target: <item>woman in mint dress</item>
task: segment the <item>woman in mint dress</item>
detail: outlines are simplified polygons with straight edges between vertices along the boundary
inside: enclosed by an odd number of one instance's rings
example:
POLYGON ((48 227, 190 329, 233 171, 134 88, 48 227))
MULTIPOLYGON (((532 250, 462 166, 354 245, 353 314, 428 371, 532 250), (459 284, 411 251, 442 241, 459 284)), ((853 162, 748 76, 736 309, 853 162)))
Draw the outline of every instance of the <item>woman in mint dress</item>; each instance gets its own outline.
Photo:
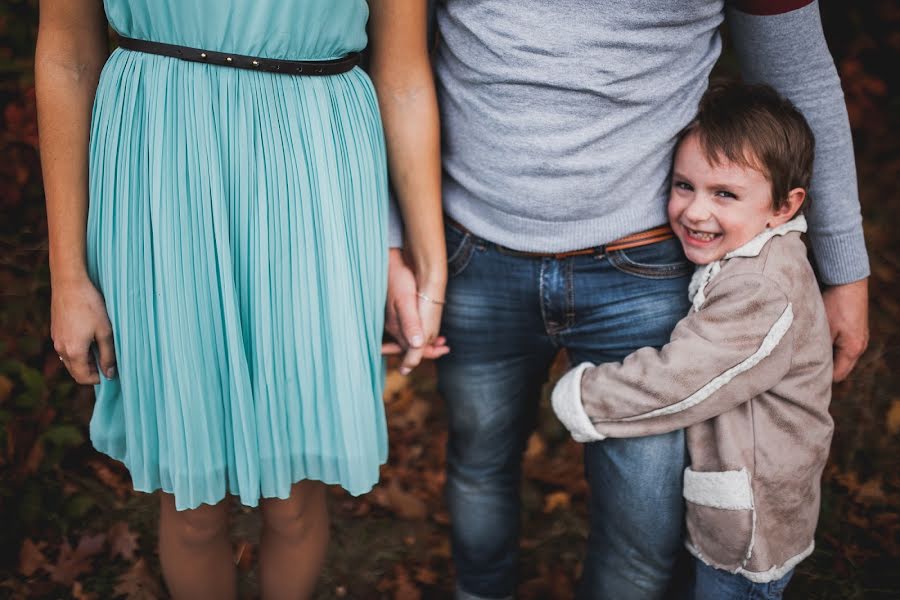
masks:
POLYGON ((261 503, 264 525, 260 551, 260 582, 264 598, 296 598, 310 595, 329 538, 324 483, 339 484, 354 495, 372 488, 387 454, 381 347, 387 271, 387 158, 406 225, 406 245, 418 273, 411 294, 418 304, 426 343, 435 341, 446 275, 440 213, 437 114, 425 43, 425 0, 373 2, 371 10, 364 0, 43 0, 36 58, 36 81, 50 238, 53 342, 75 380, 96 385, 96 403, 90 429, 94 446, 127 465, 137 491, 161 490, 160 553, 165 578, 175 598, 231 598, 235 592, 224 497, 231 494, 250 507, 261 503), (283 74, 221 66, 121 48, 107 58, 107 23, 123 37, 266 59, 324 61, 370 48, 372 80, 360 69, 320 76, 283 74))

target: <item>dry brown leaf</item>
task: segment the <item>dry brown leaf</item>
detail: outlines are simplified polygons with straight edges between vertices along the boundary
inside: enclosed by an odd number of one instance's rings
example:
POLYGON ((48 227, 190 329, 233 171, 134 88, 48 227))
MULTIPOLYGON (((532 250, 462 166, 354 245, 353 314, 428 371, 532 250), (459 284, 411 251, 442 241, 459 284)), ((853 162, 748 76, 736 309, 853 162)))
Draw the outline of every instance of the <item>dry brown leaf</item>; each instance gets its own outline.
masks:
POLYGON ((126 522, 120 521, 111 526, 107 534, 110 545, 110 556, 114 558, 118 556, 129 562, 133 561, 135 557, 135 552, 139 549, 138 539, 138 535, 130 530, 126 522))
POLYGON ((124 596, 129 600, 156 600, 163 596, 161 588, 156 578, 150 573, 145 560, 141 558, 125 573, 121 575, 114 590, 114 594, 118 596, 124 596))
POLYGON ((242 539, 235 550, 235 556, 234 561, 239 571, 248 571, 253 567, 254 556, 256 548, 253 543, 242 539))
POLYGON ((548 494, 545 498, 543 512, 550 513, 559 508, 569 508, 571 504, 571 498, 569 493, 564 491, 559 491, 548 494))
POLYGON ((524 456, 526 460, 533 459, 543 456, 543 455, 546 450, 546 443, 540 435, 539 433, 535 432, 529 437, 524 456))
POLYGON ((56 563, 52 565, 46 564, 43 567, 50 575, 52 581, 67 586, 72 585, 77 577, 90 571, 92 567, 92 558, 102 550, 106 540, 106 535, 101 533, 93 536, 85 535, 80 538, 78 546, 73 550, 67 540, 63 542, 56 563))
POLYGON ((117 473, 108 466, 98 461, 92 461, 88 463, 98 479, 109 488, 113 489, 117 497, 122 498, 131 492, 131 486, 117 473))
POLYGON ((862 504, 867 506, 875 504, 884 504, 888 500, 882 486, 882 482, 879 476, 868 481, 860 487, 856 493, 856 500, 862 504))
POLYGON ((394 591, 394 600, 421 600, 421 592, 415 584, 411 580, 408 572, 401 566, 394 567, 396 577, 394 591))
POLYGON ((416 496, 402 489, 396 479, 392 479, 387 487, 386 494, 387 507, 394 512, 401 518, 411 520, 419 520, 424 519, 427 515, 427 507, 425 503, 416 496))
POLYGON ((386 400, 390 399, 408 386, 409 381, 408 377, 400 374, 397 370, 391 369, 386 374, 383 398, 386 400))
POLYGON ((429 567, 421 566, 416 569, 414 579, 419 582, 428 585, 435 585, 439 579, 438 573, 429 567))
POLYGON ((0 405, 2 405, 10 396, 13 389, 14 385, 11 379, 4 375, 0 375, 0 405))
POLYGON ((30 538, 26 538, 20 550, 19 561, 19 572, 26 577, 30 577, 47 563, 47 559, 41 551, 46 545, 45 542, 34 543, 30 538))
POLYGON ((888 410, 886 417, 886 422, 888 431, 892 436, 900 432, 900 398, 896 398, 892 400, 890 408, 888 410))
POLYGON ((72 597, 76 600, 96 600, 97 596, 95 593, 86 592, 80 582, 76 581, 72 587, 71 593, 72 597))

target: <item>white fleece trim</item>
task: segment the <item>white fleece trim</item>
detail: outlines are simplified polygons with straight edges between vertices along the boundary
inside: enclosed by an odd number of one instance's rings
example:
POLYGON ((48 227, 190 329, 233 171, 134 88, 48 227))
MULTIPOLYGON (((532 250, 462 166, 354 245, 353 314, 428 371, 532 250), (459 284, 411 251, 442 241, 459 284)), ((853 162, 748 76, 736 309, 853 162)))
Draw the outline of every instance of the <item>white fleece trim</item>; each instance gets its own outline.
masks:
POLYGON ((692 309, 697 312, 705 301, 705 289, 708 284, 721 270, 722 262, 734 257, 757 257, 768 241, 774 237, 785 235, 792 232, 798 232, 802 233, 807 231, 807 222, 804 215, 800 214, 791 220, 775 228, 767 229, 742 246, 728 253, 721 259, 710 263, 700 268, 695 272, 689 285, 689 298, 692 302, 692 309))
POLYGON ((771 354, 791 326, 793 318, 792 305, 789 303, 783 312, 772 326, 759 347, 752 355, 740 363, 720 374, 690 396, 679 402, 643 414, 615 420, 624 422, 635 421, 668 415, 686 410, 706 400, 713 394, 740 374, 753 368, 765 358, 771 354))
POLYGON ((582 443, 602 440, 606 438, 595 429, 584 409, 581 396, 581 383, 583 371, 594 366, 591 362, 584 362, 568 372, 557 382, 551 395, 551 402, 554 412, 562 423, 571 433, 574 440, 582 443))
POLYGON ((804 215, 800 214, 791 220, 775 228, 768 228, 744 245, 726 254, 723 258, 725 260, 736 257, 753 257, 758 256, 767 242, 774 237, 785 235, 792 232, 798 232, 803 233, 807 231, 807 223, 804 215))
POLYGON ((813 540, 808 547, 798 554, 792 557, 780 566, 774 566, 766 571, 760 572, 748 571, 742 568, 738 568, 735 573, 740 575, 755 583, 765 583, 778 580, 785 576, 787 572, 794 568, 814 551, 815 545, 813 540))
POLYGON ((696 472, 689 467, 684 470, 684 480, 683 495, 686 500, 695 504, 715 508, 729 510, 753 510, 754 504, 749 472, 743 468, 738 471, 706 472, 696 472))

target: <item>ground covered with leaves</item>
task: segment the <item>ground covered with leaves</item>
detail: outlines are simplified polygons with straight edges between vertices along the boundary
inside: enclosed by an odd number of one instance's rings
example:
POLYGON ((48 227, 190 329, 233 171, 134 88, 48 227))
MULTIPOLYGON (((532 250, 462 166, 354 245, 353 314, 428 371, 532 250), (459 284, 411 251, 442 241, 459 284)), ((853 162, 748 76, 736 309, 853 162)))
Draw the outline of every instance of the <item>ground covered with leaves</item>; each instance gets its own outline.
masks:
MULTIPOLYGON (((31 65, 36 11, 33 0, 9 0, 0 9, 0 320, 0 598, 119 598, 134 600, 166 598, 155 549, 157 498, 132 491, 123 466, 95 452, 85 438, 92 405, 92 390, 74 385, 57 360, 50 341, 46 229, 40 181, 31 65)), ((900 598, 900 513, 900 374, 900 287, 897 282, 900 252, 896 231, 900 209, 896 81, 889 65, 897 65, 899 11, 891 1, 877 1, 852 9, 834 1, 823 2, 826 30, 841 73, 856 140, 863 209, 872 263, 872 342, 851 380, 836 387, 832 407, 837 429, 825 478, 822 514, 815 554, 800 566, 787 598, 900 598)), ((358 499, 332 488, 333 542, 316 597, 412 600, 419 598, 450 598, 453 583, 447 510, 443 501, 445 429, 442 402, 435 390, 433 367, 426 366, 407 379, 390 370, 385 397, 390 433, 390 458, 374 491, 358 499)), ((538 426, 525 451, 520 598, 570 599, 586 541, 586 486, 582 476, 581 451, 552 416, 545 397, 538 426)), ((234 554, 243 596, 255 597, 255 562, 259 525, 257 513, 235 505, 233 511, 234 554)))

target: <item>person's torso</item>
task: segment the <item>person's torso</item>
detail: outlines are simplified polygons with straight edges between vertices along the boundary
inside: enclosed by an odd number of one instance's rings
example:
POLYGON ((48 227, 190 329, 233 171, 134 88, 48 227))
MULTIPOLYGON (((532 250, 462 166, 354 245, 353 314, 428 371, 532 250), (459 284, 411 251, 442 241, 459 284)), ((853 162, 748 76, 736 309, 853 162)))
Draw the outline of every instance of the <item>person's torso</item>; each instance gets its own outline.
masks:
POLYGON ((555 250, 606 242, 620 235, 664 222, 666 185, 676 134, 692 119, 721 47, 718 28, 723 19, 723 0, 620 0, 608 1, 564 0, 555 3, 538 0, 446 0, 437 6, 436 15, 440 39, 434 61, 441 109, 447 211, 478 234, 520 249, 555 250), (532 238, 535 249, 509 240, 522 230, 532 238), (592 221, 592 233, 576 231, 578 222, 592 221), (550 236, 571 238, 554 243, 550 236), (532 232, 525 223, 535 222, 532 232))

